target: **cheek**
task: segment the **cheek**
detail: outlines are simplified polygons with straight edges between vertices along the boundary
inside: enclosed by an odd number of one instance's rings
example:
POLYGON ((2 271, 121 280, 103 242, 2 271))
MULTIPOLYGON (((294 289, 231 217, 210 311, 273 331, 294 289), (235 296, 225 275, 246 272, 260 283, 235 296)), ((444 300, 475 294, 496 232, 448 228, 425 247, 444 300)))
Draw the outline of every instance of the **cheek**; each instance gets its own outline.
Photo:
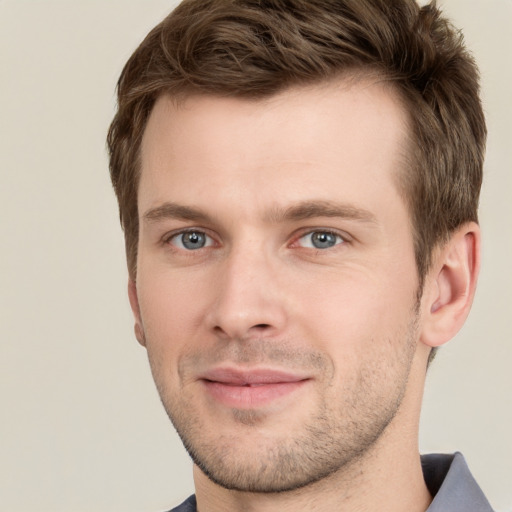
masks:
POLYGON ((329 279, 323 279, 294 289, 297 318, 305 331, 306 337, 319 343, 318 349, 328 351, 342 365, 355 363, 350 358, 359 359, 368 357, 367 352, 374 353, 389 350, 391 344, 399 344, 403 338, 412 311, 414 307, 416 290, 414 280, 409 277, 407 280, 399 278, 401 272, 389 273, 372 273, 354 269, 348 272, 333 272, 329 279))
POLYGON ((139 302, 143 326, 145 333, 147 354, 155 383, 161 397, 166 397, 164 401, 175 400, 174 393, 181 389, 182 384, 178 370, 180 359, 195 346, 197 340, 201 338, 199 331, 198 296, 194 287, 190 287, 178 279, 172 279, 165 275, 149 276, 140 271, 138 278, 138 288, 139 302))
POLYGON ((138 281, 138 290, 140 310, 148 344, 148 351, 154 350, 163 351, 167 353, 179 352, 189 339, 190 341, 198 330, 204 307, 202 299, 204 294, 198 284, 185 279, 176 278, 171 275, 165 275, 149 276, 141 274, 138 281))

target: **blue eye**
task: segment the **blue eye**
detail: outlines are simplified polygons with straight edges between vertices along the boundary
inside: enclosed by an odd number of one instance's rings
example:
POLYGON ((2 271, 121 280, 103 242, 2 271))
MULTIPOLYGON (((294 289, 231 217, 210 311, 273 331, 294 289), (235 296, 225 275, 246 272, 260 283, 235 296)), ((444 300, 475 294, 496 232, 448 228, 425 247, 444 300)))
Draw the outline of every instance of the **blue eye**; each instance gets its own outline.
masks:
POLYGON ((170 243, 176 247, 190 251, 199 249, 213 245, 213 240, 203 232, 199 231, 186 231, 173 236, 170 240, 170 243))
POLYGON ((299 239, 299 243, 302 247, 318 249, 327 249, 336 246, 344 241, 341 236, 335 233, 327 231, 313 231, 303 236, 299 239))

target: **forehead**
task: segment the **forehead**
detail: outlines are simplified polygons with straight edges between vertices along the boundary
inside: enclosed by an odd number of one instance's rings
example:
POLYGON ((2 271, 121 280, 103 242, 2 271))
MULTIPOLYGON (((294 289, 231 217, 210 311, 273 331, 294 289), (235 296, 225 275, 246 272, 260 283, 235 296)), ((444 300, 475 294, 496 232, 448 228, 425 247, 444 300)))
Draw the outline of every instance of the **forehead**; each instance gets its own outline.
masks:
POLYGON ((364 195, 364 188, 382 189, 383 193, 393 188, 402 168, 407 140, 407 117, 396 92, 388 84, 360 79, 356 80, 341 80, 309 87, 297 87, 263 100, 250 100, 199 95, 192 95, 179 102, 165 95, 158 99, 148 121, 141 148, 141 180, 139 190, 139 211, 166 201, 194 202, 200 197, 209 197, 209 206, 214 208, 216 196, 229 201, 234 208, 237 199, 240 205, 262 204, 265 197, 274 202, 299 201, 314 195, 323 200, 333 200, 333 194, 342 196, 350 191, 364 195))

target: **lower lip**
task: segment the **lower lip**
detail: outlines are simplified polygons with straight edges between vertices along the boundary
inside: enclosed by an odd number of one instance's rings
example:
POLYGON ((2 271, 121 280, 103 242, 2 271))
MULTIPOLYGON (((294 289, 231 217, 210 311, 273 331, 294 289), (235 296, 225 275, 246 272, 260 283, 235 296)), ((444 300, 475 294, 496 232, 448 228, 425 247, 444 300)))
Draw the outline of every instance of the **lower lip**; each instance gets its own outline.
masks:
POLYGON ((251 409, 264 406, 293 393, 302 387, 307 381, 307 380, 246 386, 230 385, 223 383, 204 380, 203 382, 209 394, 216 400, 224 405, 232 408, 247 409, 251 409))

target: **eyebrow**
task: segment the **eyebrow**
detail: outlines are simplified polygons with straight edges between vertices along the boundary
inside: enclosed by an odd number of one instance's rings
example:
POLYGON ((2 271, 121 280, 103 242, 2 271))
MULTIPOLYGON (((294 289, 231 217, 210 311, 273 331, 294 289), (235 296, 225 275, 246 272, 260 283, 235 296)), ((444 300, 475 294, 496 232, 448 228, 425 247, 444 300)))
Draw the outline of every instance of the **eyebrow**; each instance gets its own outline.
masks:
POLYGON ((297 221, 320 217, 336 217, 368 223, 376 223, 376 216, 370 211, 347 204, 330 201, 319 200, 321 201, 304 201, 292 206, 285 208, 276 207, 271 209, 267 216, 269 221, 273 223, 277 223, 285 221, 297 221))
POLYGON ((151 223, 161 221, 167 219, 177 219, 198 222, 205 222, 211 218, 205 213, 198 209, 170 202, 166 202, 161 205, 146 211, 143 215, 143 220, 151 223))
MULTIPOLYGON (((265 220, 270 223, 277 223, 299 221, 319 217, 341 218, 368 223, 376 223, 376 218, 374 214, 367 210, 345 204, 329 201, 320 200, 318 201, 303 201, 289 207, 272 207, 265 216, 265 220)), ((147 210, 143 215, 143 220, 150 223, 154 223, 168 219, 177 219, 196 222, 207 222, 211 220, 211 217, 200 209, 171 202, 166 202, 158 206, 147 210)))

